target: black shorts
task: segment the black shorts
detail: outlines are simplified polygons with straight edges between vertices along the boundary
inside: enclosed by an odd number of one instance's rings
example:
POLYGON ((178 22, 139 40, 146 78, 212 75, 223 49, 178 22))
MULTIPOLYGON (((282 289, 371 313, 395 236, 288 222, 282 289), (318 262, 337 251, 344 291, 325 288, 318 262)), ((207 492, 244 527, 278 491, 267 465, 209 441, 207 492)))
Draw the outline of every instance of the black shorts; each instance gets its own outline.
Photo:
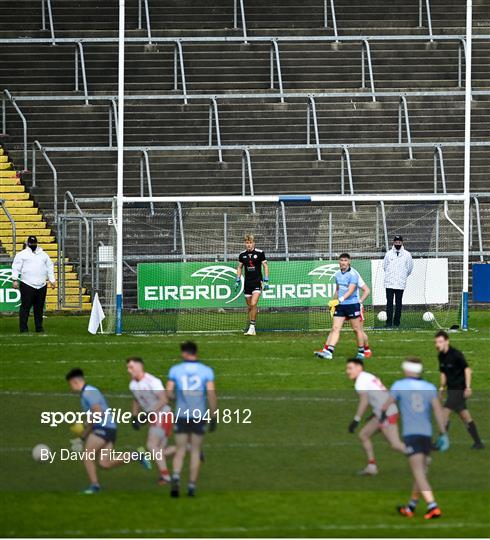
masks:
POLYGON ((206 428, 207 422, 203 420, 187 420, 187 418, 180 418, 174 425, 174 433, 179 434, 191 434, 204 435, 206 428))
POLYGON ((432 441, 431 437, 423 435, 411 435, 403 437, 403 440, 406 446, 406 456, 410 457, 411 456, 416 454, 421 453, 427 456, 430 455, 432 445, 432 441))
POLYGON ((116 437, 117 431, 115 428, 111 428, 99 426, 94 426, 91 432, 92 433, 98 437, 103 438, 106 442, 110 442, 114 443, 116 441, 116 437))
POLYGON ((344 304, 336 306, 334 314, 335 317, 344 317, 347 319, 355 319, 361 317, 361 308, 360 303, 355 303, 353 304, 344 304))
POLYGON ((262 291, 262 282, 263 281, 254 279, 255 280, 245 280, 244 287, 244 295, 246 296, 250 296, 254 293, 261 293, 262 291))
POLYGON ((448 389, 447 393, 447 397, 445 402, 444 407, 458 413, 466 409, 467 409, 466 399, 464 397, 464 389, 448 389))

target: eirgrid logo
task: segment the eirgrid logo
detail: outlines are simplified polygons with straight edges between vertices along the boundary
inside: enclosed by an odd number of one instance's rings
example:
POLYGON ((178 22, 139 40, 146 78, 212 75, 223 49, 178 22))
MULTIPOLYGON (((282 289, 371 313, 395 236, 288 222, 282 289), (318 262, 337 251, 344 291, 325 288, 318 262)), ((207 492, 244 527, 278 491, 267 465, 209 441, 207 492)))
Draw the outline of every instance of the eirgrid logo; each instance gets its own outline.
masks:
MULTIPOLYGON (((191 277, 201 277, 201 281, 210 280, 212 284, 218 280, 228 282, 232 281, 234 285, 237 275, 236 269, 223 265, 213 265, 202 268, 191 274, 191 277)), ((244 284, 243 276, 242 275, 240 287, 234 297, 226 301, 227 304, 232 302, 240 296, 243 290, 244 284)))
POLYGON ((13 288, 12 272, 11 268, 0 268, 0 310, 6 311, 13 310, 20 306, 20 292, 13 288))
POLYGON ((338 264, 326 264, 317 267, 311 271, 310 271, 308 275, 317 277, 319 279, 327 277, 332 279, 339 268, 338 264))

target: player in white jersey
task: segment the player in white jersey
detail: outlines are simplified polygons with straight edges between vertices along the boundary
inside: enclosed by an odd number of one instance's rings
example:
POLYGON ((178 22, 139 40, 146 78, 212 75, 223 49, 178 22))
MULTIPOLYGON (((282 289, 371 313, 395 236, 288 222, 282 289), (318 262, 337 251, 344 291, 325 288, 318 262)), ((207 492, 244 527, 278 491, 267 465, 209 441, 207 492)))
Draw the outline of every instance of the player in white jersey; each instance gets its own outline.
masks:
POLYGON ((132 425, 134 429, 139 430, 141 417, 148 416, 149 426, 146 446, 148 450, 154 453, 156 462, 160 473, 158 483, 162 485, 170 482, 170 476, 167 466, 165 456, 172 455, 175 451, 175 447, 171 446, 167 447, 168 438, 172 430, 172 414, 167 399, 163 383, 160 379, 145 371, 143 359, 137 357, 127 358, 127 370, 131 378, 129 387, 134 397, 132 410, 133 418, 132 425))
POLYGON ((347 359, 346 370, 347 376, 355 382, 355 389, 359 395, 359 404, 354 418, 348 428, 349 433, 354 433, 368 407, 371 406, 373 414, 358 434, 368 458, 368 464, 360 473, 367 475, 377 475, 378 469, 371 437, 380 430, 393 449, 401 452, 405 452, 405 446, 400 438, 397 424, 399 415, 396 405, 392 404, 386 414, 386 419, 381 422, 382 408, 389 396, 389 392, 378 377, 365 371, 363 361, 357 358, 347 359))

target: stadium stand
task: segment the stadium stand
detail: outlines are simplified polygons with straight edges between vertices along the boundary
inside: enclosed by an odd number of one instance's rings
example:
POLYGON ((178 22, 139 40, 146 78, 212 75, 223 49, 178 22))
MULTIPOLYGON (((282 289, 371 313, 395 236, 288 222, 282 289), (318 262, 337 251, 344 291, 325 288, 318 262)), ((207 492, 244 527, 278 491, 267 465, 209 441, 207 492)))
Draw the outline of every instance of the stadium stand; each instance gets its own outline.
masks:
MULTIPOLYGON (((461 191, 463 179, 464 79, 464 5, 454 0, 430 1, 430 15, 415 2, 377 0, 368 3, 345 0, 292 2, 174 0, 157 2, 127 2, 127 43, 125 144, 133 148, 125 157, 125 191, 130 196, 149 191, 144 149, 148 148, 152 195, 216 194, 235 195, 242 193, 242 169, 250 158, 255 194, 290 193, 339 193, 344 169, 344 190, 360 193, 434 192, 434 163, 437 167, 437 191, 461 191), (217 113, 222 152, 208 143, 217 144, 217 113), (352 173, 352 188, 348 176, 349 163, 352 173)), ((117 79, 117 2, 92 0, 58 2, 21 0, 23 16, 10 9, 0 21, 2 61, 0 65, 0 87, 8 91, 4 95, 5 117, 3 143, 27 189, 47 220, 47 228, 54 230, 56 215, 63 212, 67 190, 76 198, 111 197, 115 194, 116 172, 114 101, 117 79), (48 159, 57 172, 56 208, 53 173, 48 159), (51 45, 53 37, 66 40, 51 45)), ((490 245, 489 127, 490 113, 490 14, 483 0, 475 0, 473 62, 473 108, 472 191, 478 194, 482 240, 484 247, 490 245)), ((186 226, 205 221, 212 231, 212 209, 186 210, 186 226)), ((108 201, 80 203, 86 213, 108 213, 108 201)), ((166 231, 160 230, 159 238, 167 238, 169 254, 175 248, 171 223, 166 231)), ((300 226, 289 238, 291 251, 302 242, 300 226)), ((77 253, 77 238, 67 235, 67 254, 77 253)), ((364 222, 373 222, 373 212, 359 210, 357 217, 364 222)), ((287 219, 299 223, 299 210, 290 206, 287 219)), ((477 245, 478 217, 474 212, 474 249, 477 245)), ((151 244, 155 239, 142 231, 140 241, 151 244)), ((92 288, 94 276, 85 275, 83 284, 92 288)), ((262 224, 268 219, 258 211, 255 221, 262 224)), ((424 249, 422 227, 416 247, 424 249)), ((108 241, 102 231, 94 240, 108 241)), ((30 197, 21 188, 18 197, 30 197)), ((341 215, 348 207, 334 209, 341 215)), ((455 220, 462 218, 453 210, 455 220)))

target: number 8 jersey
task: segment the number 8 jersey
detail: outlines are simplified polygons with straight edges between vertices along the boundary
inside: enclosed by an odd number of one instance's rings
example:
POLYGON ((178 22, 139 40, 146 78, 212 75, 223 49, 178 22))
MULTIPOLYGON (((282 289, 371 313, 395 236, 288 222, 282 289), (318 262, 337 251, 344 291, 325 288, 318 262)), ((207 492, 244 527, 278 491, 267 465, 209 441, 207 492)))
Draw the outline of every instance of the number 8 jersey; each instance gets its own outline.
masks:
POLYGON ((390 390, 390 394, 397 400, 402 418, 403 436, 419 435, 432 437, 432 400, 438 397, 436 387, 432 384, 422 379, 408 377, 397 381, 393 384, 390 390))
POLYGON ((214 372, 212 368, 198 361, 185 361, 173 366, 170 370, 168 375, 168 379, 174 382, 176 399, 175 421, 180 419, 187 420, 201 420, 207 411, 207 383, 214 381, 214 372))

